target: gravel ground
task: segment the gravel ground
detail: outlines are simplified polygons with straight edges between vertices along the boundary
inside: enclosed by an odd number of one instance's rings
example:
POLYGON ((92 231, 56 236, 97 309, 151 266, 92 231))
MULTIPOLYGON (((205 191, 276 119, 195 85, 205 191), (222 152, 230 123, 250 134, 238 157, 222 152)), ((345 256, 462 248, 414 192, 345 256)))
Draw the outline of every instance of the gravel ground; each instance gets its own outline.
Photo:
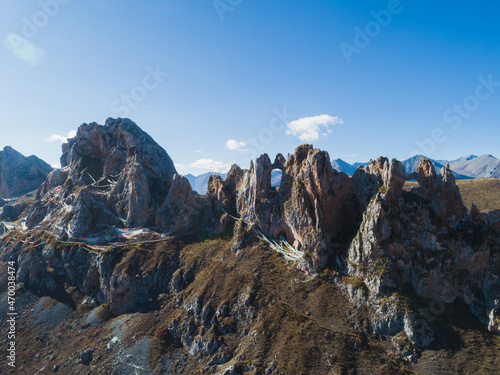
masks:
POLYGON ((117 375, 144 375, 152 373, 148 358, 150 349, 151 339, 144 337, 132 347, 127 349, 121 349, 115 359, 115 370, 117 375))
POLYGON ((60 324, 68 320, 69 318, 69 314, 73 311, 71 307, 65 304, 61 303, 57 303, 52 306, 48 308, 44 308, 47 301, 45 297, 44 297, 35 305, 33 313, 35 317, 32 325, 36 325, 40 324, 49 329, 54 329, 60 324))

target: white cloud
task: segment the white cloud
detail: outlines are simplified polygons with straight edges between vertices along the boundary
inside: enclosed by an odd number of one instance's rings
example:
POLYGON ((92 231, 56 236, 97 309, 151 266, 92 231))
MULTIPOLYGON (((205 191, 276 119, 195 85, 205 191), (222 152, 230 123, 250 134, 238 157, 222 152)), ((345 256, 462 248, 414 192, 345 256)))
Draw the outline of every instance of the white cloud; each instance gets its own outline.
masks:
POLYGON ((36 46, 28 40, 19 35, 13 33, 9 33, 3 42, 6 47, 10 50, 13 55, 29 64, 34 67, 38 65, 42 60, 45 54, 45 52, 36 46))
POLYGON ((241 151, 245 151, 248 144, 247 142, 241 142, 231 139, 226 142, 226 147, 230 150, 241 151))
POLYGON ((322 115, 302 118, 291 122, 287 124, 287 129, 286 134, 294 136, 304 142, 311 142, 319 140, 320 136, 321 135, 325 137, 333 132, 329 127, 335 125, 340 125, 344 123, 339 117, 327 115, 322 115))
POLYGON ((201 150, 197 150, 196 153, 201 154, 204 152, 201 150))
POLYGON ((226 172, 230 169, 230 165, 224 163, 220 161, 216 161, 212 159, 199 159, 190 165, 191 167, 196 168, 205 169, 212 172, 217 172, 222 173, 226 172))
POLYGON ((212 159, 200 159, 190 164, 175 164, 177 171, 182 174, 188 173, 192 169, 200 169, 204 170, 208 172, 212 172, 225 173, 230 169, 230 165, 220 161, 216 161, 212 159))
POLYGON ((188 166, 184 164, 174 163, 176 169, 178 173, 182 174, 180 175, 185 175, 188 171, 188 166))
POLYGON ((71 130, 67 135, 57 134, 53 134, 49 137, 48 138, 44 138, 44 140, 50 142, 59 141, 64 143, 67 142, 68 139, 71 138, 75 137, 77 133, 76 130, 71 130))

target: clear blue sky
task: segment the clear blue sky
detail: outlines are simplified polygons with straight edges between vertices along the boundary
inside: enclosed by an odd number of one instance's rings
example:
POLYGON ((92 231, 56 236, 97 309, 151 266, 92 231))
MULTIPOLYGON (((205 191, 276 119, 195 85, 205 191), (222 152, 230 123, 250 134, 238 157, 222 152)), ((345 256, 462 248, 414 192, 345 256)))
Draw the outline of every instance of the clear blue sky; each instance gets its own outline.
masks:
POLYGON ((1 0, 0 5, 0 122, 3 145, 10 145, 25 154, 35 154, 52 164, 58 164, 61 141, 47 141, 52 135, 66 135, 83 123, 127 115, 152 136, 164 147, 182 172, 198 173, 235 163, 248 167, 252 140, 260 135, 259 150, 271 154, 292 152, 305 139, 314 139, 313 145, 350 162, 367 160, 381 155, 404 158, 418 152, 439 159, 453 159, 470 154, 492 154, 500 158, 500 85, 478 88, 480 79, 500 82, 500 29, 498 25, 500 5, 495 2, 419 1, 413 0, 356 2, 349 0, 242 0, 201 1, 169 0, 128 1, 76 0, 1 0), (306 118, 286 127, 275 113, 286 108, 285 122, 306 118), (348 45, 356 50, 347 59, 343 50, 348 45), (357 36, 356 29, 369 33, 368 39, 357 36), (386 15, 377 21, 371 11, 386 15), (123 95, 132 95, 132 102, 126 102, 123 95), (155 81, 149 70, 158 70, 155 81), (231 150, 225 143, 233 139, 231 150), (416 141, 424 142, 419 151, 416 141), (456 104, 466 107, 458 112, 456 104))

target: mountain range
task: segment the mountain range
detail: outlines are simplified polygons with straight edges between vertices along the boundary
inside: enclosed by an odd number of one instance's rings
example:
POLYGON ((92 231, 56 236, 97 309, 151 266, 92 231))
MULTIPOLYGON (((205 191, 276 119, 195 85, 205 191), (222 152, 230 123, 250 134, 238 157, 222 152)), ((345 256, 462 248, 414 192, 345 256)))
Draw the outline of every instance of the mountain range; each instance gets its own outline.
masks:
MULTIPOLYGON (((460 180, 490 178, 500 178, 500 160, 491 155, 485 155, 481 156, 469 155, 453 161, 430 159, 437 171, 449 164, 455 179, 460 180)), ((223 173, 209 172, 196 176, 191 174, 185 175, 194 190, 202 195, 206 194, 210 175, 220 175, 223 179, 228 175, 223 173)), ((332 160, 332 167, 339 172, 344 172, 351 177, 359 166, 365 167, 369 165, 369 162, 351 164, 339 158, 332 160)), ((417 166, 424 157, 423 155, 416 155, 402 162, 405 169, 406 173, 410 174, 416 171, 417 166)), ((280 185, 281 179, 281 172, 278 170, 273 170, 271 178, 272 186, 275 187, 280 185)))
POLYGON ((199 194, 204 195, 206 194, 207 190, 209 177, 212 175, 216 175, 222 177, 220 178, 225 179, 228 173, 209 172, 196 176, 189 174, 185 175, 191 186, 193 190, 199 194))
MULTIPOLYGON (((452 161, 444 160, 438 160, 430 159, 437 171, 449 164, 456 179, 463 179, 500 178, 500 160, 491 155, 484 155, 480 156, 470 155, 452 161)), ((370 163, 359 163, 351 164, 341 159, 333 159, 332 164, 333 168, 340 172, 343 172, 351 176, 353 175, 355 170, 360 166, 366 167, 370 163)), ((414 173, 419 163, 425 157, 422 155, 416 155, 402 162, 407 173, 414 173)))
MULTIPOLYGON (((41 159, 35 156, 26 157, 7 145, 0 153, 0 196, 4 198, 24 194, 33 190, 40 185, 53 168, 41 159), (24 176, 22 184, 19 180, 20 176, 24 176), (9 166, 16 165, 15 171, 9 166)), ((491 155, 470 155, 451 161, 430 159, 437 171, 449 164, 453 174, 457 180, 491 178, 500 178, 500 160, 491 155)), ((201 195, 205 195, 207 191, 209 176, 216 175, 226 179, 227 173, 208 172, 197 176, 190 174, 184 175, 194 191, 201 195)), ((333 169, 347 174, 351 177, 359 166, 366 167, 369 163, 357 163, 351 164, 339 158, 331 161, 333 169)), ((410 174, 416 171, 417 166, 424 157, 423 155, 416 155, 402 162, 406 172, 410 174)), ((271 177, 271 185, 275 187, 280 185, 281 179, 281 171, 273 169, 271 177)))

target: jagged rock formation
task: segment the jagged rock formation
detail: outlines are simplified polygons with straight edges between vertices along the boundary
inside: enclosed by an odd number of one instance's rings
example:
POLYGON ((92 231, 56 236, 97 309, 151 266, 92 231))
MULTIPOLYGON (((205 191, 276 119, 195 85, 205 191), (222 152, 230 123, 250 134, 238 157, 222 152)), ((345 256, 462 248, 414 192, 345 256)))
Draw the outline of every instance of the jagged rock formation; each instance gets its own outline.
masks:
MULTIPOLYGON (((328 153, 314 149, 309 144, 297 148, 294 154, 285 159, 280 153, 272 164, 267 153, 252 163, 250 169, 243 171, 236 167, 232 167, 225 182, 215 177, 209 183, 208 199, 216 199, 223 208, 256 225, 265 233, 275 238, 284 237, 290 243, 312 254, 313 262, 321 268, 327 264, 331 245, 339 234, 356 226, 360 220, 365 207, 367 193, 354 185, 346 174, 337 172, 332 168, 328 153), (275 189, 271 187, 271 173, 273 169, 283 169, 281 186, 275 189)), ((364 180, 364 176, 358 176, 358 180, 364 180)), ((358 186, 364 185, 359 181, 358 186)))
POLYGON ((12 148, 7 146, 0 153, 0 197, 9 198, 17 196, 36 190, 52 170, 51 166, 35 156, 26 157, 12 148))
POLYGON ((87 235, 98 230, 99 227, 114 226, 138 227, 155 225, 158 211, 164 204, 176 171, 172 161, 166 152, 146 133, 128 119, 108 119, 103 127, 95 123, 80 125, 76 137, 63 144, 62 168, 51 173, 38 191, 37 196, 39 200, 32 208, 27 219, 28 226, 32 228, 38 225, 60 236, 74 237, 87 235))
MULTIPOLYGON (((396 188, 386 184, 373 198, 365 213, 360 229, 349 248, 347 266, 349 275, 358 278, 369 292, 369 297, 351 290, 353 298, 375 310, 372 316, 376 330, 391 335, 403 330, 411 341, 423 346, 429 345, 433 340, 433 334, 429 327, 415 327, 414 323, 421 320, 421 312, 409 308, 387 311, 387 302, 394 293, 403 293, 406 284, 421 297, 448 304, 454 302, 457 298, 466 303, 483 323, 488 324, 488 315, 495 307, 494 301, 500 290, 498 278, 498 239, 486 224, 485 217, 476 212, 468 217, 453 176, 448 167, 442 169, 437 177, 432 164, 428 159, 422 159, 416 171, 410 177, 419 180, 420 188, 409 193, 401 191, 400 177, 396 178, 396 188)), ((384 171, 394 170, 385 163, 384 171)))
POLYGON ((156 224, 164 228, 168 228, 174 231, 193 227, 200 222, 200 215, 202 215, 205 204, 200 196, 195 195, 187 178, 179 175, 175 175, 169 191, 163 204, 157 212, 156 224))
POLYGON ((417 180, 422 188, 423 198, 431 201, 437 214, 443 218, 451 218, 460 219, 465 215, 467 211, 464 205, 458 188, 456 185, 455 178, 448 165, 442 168, 438 177, 436 174, 434 166, 429 159, 422 158, 416 170, 410 177, 417 180))
POLYGON ((23 233, 24 241, 8 234, 2 244, 2 260, 15 259, 19 265, 18 278, 28 288, 42 294, 57 294, 63 281, 108 307, 113 314, 131 313, 165 304, 174 316, 165 328, 193 357, 210 359, 210 363, 226 363, 234 356, 223 349, 228 334, 241 330, 243 337, 264 318, 251 303, 257 298, 262 309, 264 301, 256 292, 261 282, 257 263, 267 267, 266 257, 260 255, 247 264, 246 290, 231 290, 231 296, 224 300, 205 291, 211 282, 224 290, 230 282, 212 279, 213 269, 204 269, 208 257, 212 268, 223 264, 221 275, 238 269, 240 252, 246 249, 248 258, 261 247, 252 235, 254 229, 273 239, 283 238, 303 256, 300 268, 313 278, 326 269, 332 276, 326 278, 345 291, 358 311, 364 311, 366 332, 391 336, 403 352, 412 349, 405 357, 414 362, 418 348, 429 346, 435 338, 435 333, 417 300, 429 300, 439 307, 459 301, 465 304, 484 326, 499 334, 500 256, 500 211, 483 214, 473 207, 468 214, 450 168, 445 166, 437 174, 431 160, 422 159, 414 173, 408 176, 401 162, 382 157, 358 168, 351 177, 333 170, 328 153, 307 145, 299 146, 291 156, 277 155, 273 163, 265 153, 245 170, 234 164, 225 178, 210 176, 206 197, 195 194, 186 178, 178 175, 168 154, 129 119, 108 119, 105 125, 83 124, 76 136, 63 146, 62 167, 50 173, 38 189, 35 201, 21 205, 15 216, 25 220, 29 230, 23 233), (113 228, 156 227, 166 232, 184 231, 192 234, 202 229, 211 234, 232 233, 232 239, 220 244, 226 250, 212 249, 210 255, 198 253, 196 245, 172 241, 153 249, 121 246, 94 249, 74 240, 113 228), (202 286, 203 292, 193 288, 188 296, 182 293, 193 280, 211 280, 202 286), (281 187, 272 187, 271 174, 274 169, 282 170, 281 187), (409 192, 403 190, 404 182, 417 179, 419 187, 409 192), (234 218, 236 222, 233 231, 230 224, 234 218), (225 263, 228 258, 233 259, 230 266, 225 263), (62 245, 60 240, 73 240, 62 245))

